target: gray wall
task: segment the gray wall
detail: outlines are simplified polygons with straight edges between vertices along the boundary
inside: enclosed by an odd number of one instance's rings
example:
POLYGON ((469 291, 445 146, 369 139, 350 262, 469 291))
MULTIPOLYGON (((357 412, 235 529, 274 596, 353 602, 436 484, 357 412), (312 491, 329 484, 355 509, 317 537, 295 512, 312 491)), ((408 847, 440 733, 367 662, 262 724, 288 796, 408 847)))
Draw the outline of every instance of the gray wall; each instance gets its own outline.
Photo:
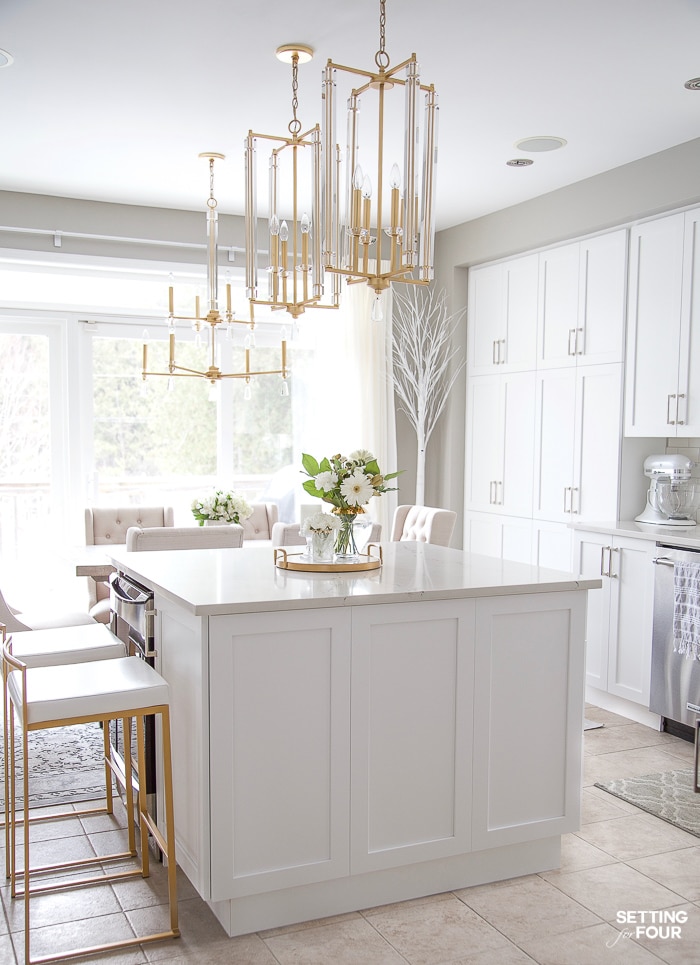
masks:
MULTIPOLYGON (((446 288, 450 313, 467 306, 467 267, 634 222, 676 208, 700 203, 700 138, 601 174, 524 203, 440 232, 436 240, 436 286, 446 288)), ((463 375, 456 383, 446 409, 429 443, 426 478, 426 504, 450 507, 460 514, 452 545, 461 545, 463 496, 465 409, 465 379, 463 375)), ((411 467, 415 462, 415 437, 405 420, 398 419, 399 466, 411 467)), ((466 318, 459 334, 460 347, 466 352, 466 318)), ((401 501, 410 502, 406 481, 402 485, 401 501)))

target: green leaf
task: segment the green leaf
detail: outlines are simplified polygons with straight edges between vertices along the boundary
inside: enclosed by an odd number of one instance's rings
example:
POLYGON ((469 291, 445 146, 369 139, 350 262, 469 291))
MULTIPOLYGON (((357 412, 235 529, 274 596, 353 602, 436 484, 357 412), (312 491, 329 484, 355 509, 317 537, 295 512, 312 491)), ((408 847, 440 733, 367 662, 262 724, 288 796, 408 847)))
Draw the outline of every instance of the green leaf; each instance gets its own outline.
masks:
POLYGON ((312 476, 316 476, 321 470, 317 461, 314 457, 305 453, 302 456, 302 464, 305 471, 312 476))
POLYGON ((319 498, 323 498, 324 493, 316 488, 314 479, 307 479, 302 485, 306 492, 315 497, 319 498))
POLYGON ((384 475, 384 480, 387 480, 395 478, 401 474, 405 470, 400 470, 395 472, 389 473, 384 475))
POLYGON ((375 459, 368 462, 365 467, 365 471, 370 475, 377 475, 381 473, 379 466, 376 459, 375 459))
POLYGON ((332 467, 330 462, 328 458, 324 457, 320 464, 320 471, 332 471, 332 467))

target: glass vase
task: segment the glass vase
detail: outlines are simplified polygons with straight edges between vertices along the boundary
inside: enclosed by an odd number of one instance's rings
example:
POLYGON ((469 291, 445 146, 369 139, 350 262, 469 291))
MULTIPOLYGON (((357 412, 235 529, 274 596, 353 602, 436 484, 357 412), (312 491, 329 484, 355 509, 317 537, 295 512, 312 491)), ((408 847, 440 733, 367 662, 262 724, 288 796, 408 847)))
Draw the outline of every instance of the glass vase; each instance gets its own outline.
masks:
POLYGON ((312 531, 307 538, 307 551, 312 562, 317 563, 323 563, 332 562, 333 558, 335 531, 331 530, 312 531))
POLYGON ((365 546, 371 530, 371 519, 364 515, 364 510, 357 512, 337 513, 342 525, 335 535, 335 559, 339 562, 355 562, 359 561, 361 553, 365 546))

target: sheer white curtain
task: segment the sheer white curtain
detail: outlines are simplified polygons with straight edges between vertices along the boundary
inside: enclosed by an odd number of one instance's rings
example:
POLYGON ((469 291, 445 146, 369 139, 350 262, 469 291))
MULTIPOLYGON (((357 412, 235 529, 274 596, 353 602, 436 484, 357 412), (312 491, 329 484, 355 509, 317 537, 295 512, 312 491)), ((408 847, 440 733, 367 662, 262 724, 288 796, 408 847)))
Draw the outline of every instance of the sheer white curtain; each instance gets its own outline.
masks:
MULTIPOLYGON (((390 289, 381 295, 382 320, 372 320, 372 308, 376 294, 364 283, 344 285, 339 311, 308 311, 306 315, 323 316, 312 322, 316 331, 314 369, 306 387, 306 414, 302 448, 317 458, 364 448, 374 453, 382 470, 388 472, 397 471, 397 458, 391 341, 392 296, 390 289)), ((391 492, 371 500, 367 508, 372 517, 383 525, 383 539, 388 539, 394 510, 398 504, 397 493, 391 492)))

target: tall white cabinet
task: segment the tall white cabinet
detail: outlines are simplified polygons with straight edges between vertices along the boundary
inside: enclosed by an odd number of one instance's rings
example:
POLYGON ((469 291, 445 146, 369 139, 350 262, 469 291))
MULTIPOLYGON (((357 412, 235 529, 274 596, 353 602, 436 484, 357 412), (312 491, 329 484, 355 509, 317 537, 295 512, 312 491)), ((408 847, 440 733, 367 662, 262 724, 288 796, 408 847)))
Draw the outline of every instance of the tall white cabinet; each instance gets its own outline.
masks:
POLYGON ((627 367, 625 409, 625 436, 696 437, 700 434, 700 250, 698 234, 700 211, 694 210, 675 214, 632 227, 630 250, 630 297, 627 348, 627 367))
POLYGON ((530 560, 541 565, 570 570, 573 560, 573 536, 567 524, 573 519, 603 519, 616 517, 620 463, 627 244, 627 231, 621 230, 498 264, 475 268, 470 272, 465 487, 465 547, 473 552, 514 552, 517 559, 524 560, 523 542, 527 537, 530 560), (509 319, 522 319, 518 353, 511 349, 514 337, 509 319), (524 299, 518 310, 512 301, 518 294, 524 299))

